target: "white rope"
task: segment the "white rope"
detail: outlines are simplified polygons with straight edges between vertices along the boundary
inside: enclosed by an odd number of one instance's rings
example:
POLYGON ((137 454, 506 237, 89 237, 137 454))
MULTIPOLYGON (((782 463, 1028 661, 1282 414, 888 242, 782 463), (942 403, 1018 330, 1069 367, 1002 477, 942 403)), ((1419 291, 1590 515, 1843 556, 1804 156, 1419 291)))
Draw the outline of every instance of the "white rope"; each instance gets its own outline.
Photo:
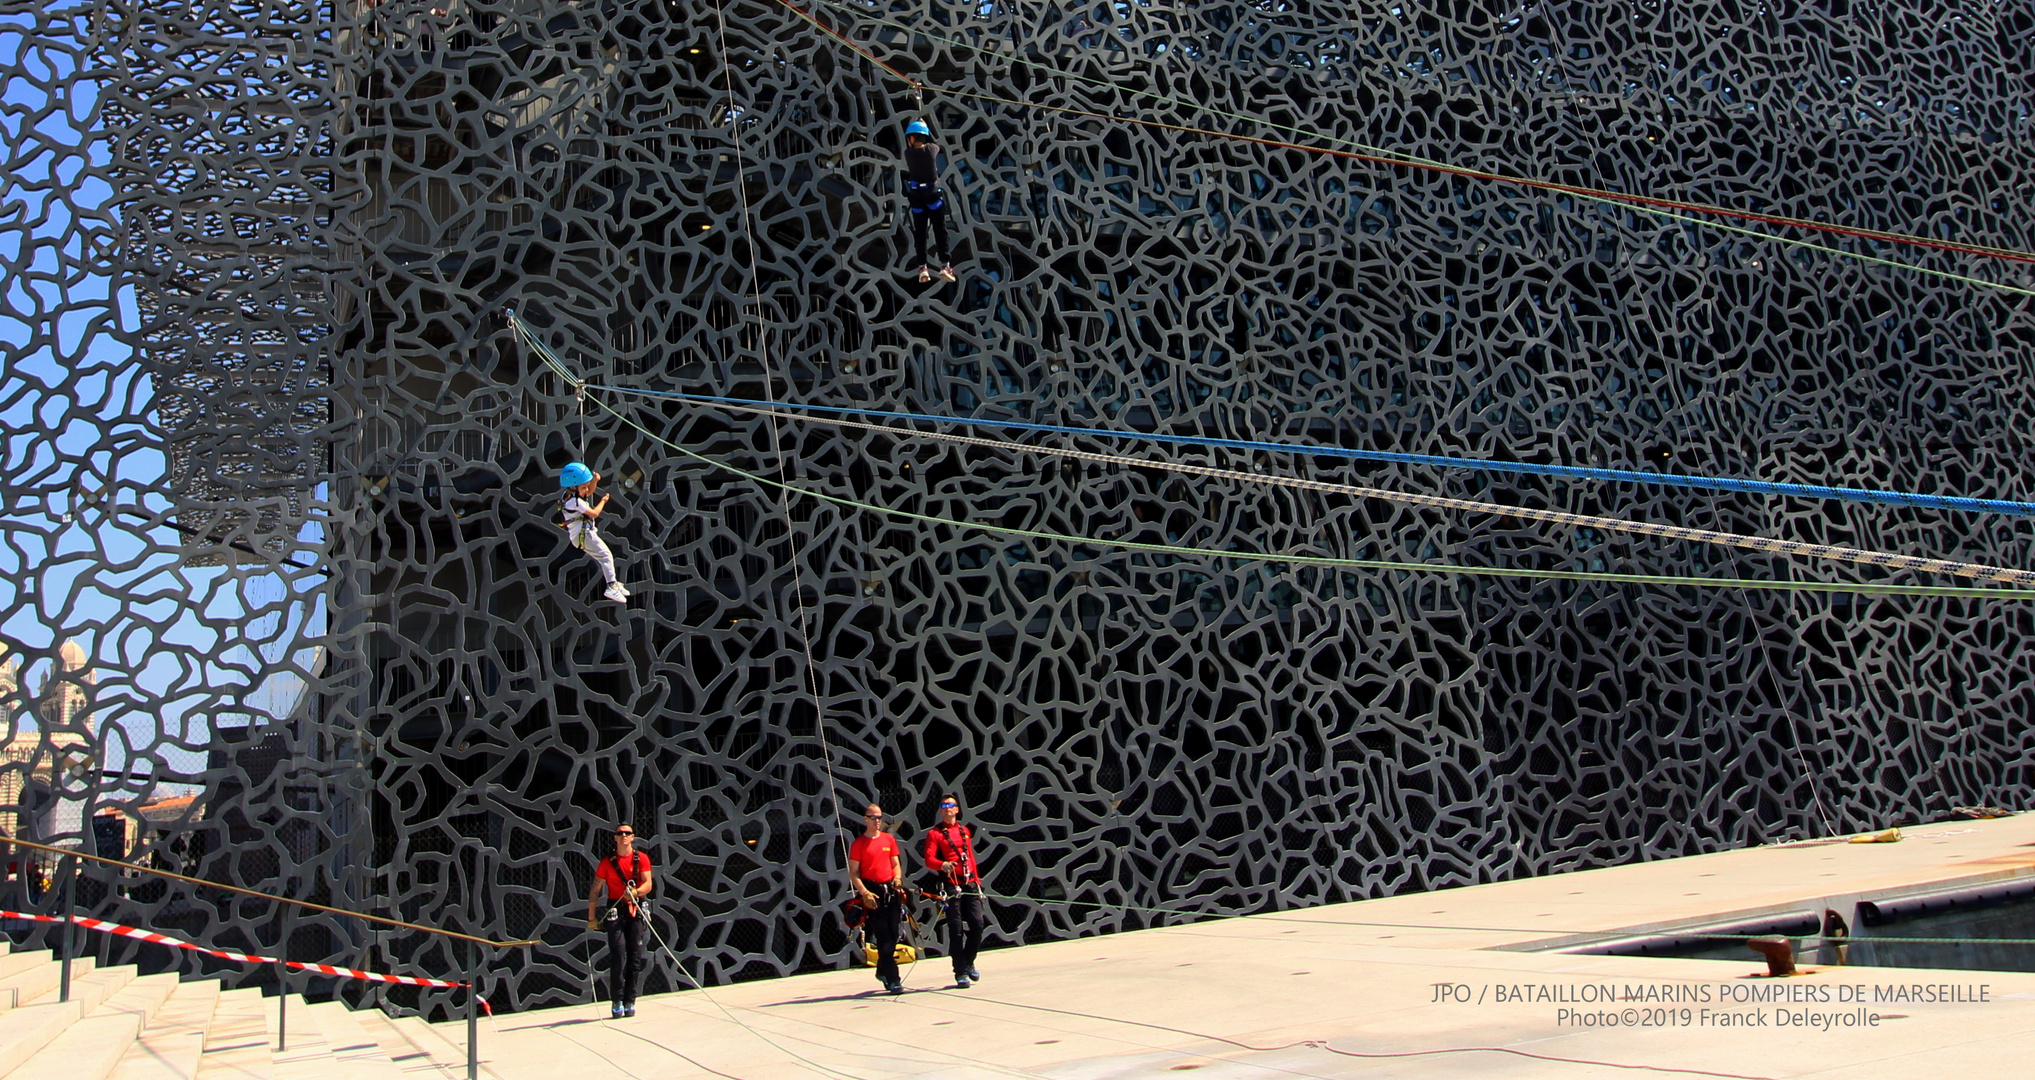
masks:
MULTIPOLYGON (((842 805, 833 766, 831 747, 827 739, 823 687, 812 651, 809 615, 803 600, 803 566, 806 549, 799 540, 791 503, 787 454, 782 444, 766 332, 762 317, 757 256, 758 239, 746 188, 746 168, 740 134, 741 114, 734 108, 735 91, 727 44, 724 0, 715 0, 721 65, 729 103, 730 143, 736 160, 735 181, 742 210, 742 230, 748 242, 749 293, 756 313, 757 345, 766 399, 772 404, 768 427, 777 456, 780 502, 787 529, 787 540, 791 549, 793 576, 792 604, 805 664, 809 692, 815 711, 815 731, 822 750, 823 768, 836 819, 832 824, 843 860, 842 871, 847 869, 849 848, 840 828, 842 805)), ((795 823, 789 841, 795 851, 798 839, 795 823)))
MULTIPOLYGON (((1658 524, 1383 489, 1112 454, 1048 447, 951 433, 897 428, 879 424, 721 403, 719 408, 841 427, 926 438, 1011 452, 1042 454, 1115 465, 1163 470, 1216 479, 1234 480, 1387 501, 1400 504, 1496 515, 1528 520, 1737 547, 1756 551, 1862 564, 1893 570, 1913 570, 2022 585, 2035 585, 2035 572, 1986 564, 1928 558, 1840 546, 1813 544, 1720 531, 1658 524)), ((602 388, 627 394, 627 388, 609 386, 602 388)))

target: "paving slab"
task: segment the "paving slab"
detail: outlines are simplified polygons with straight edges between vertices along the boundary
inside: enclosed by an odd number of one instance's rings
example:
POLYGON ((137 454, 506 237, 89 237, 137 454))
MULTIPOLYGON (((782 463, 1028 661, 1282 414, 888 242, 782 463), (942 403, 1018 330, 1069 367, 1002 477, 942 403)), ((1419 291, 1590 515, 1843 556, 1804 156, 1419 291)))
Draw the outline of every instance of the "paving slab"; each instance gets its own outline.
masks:
POLYGON ((481 1032, 482 1055, 500 1080, 545 1080, 597 1070, 629 1077, 778 1077, 1103 1080, 1164 1076, 1362 1078, 1720 1076, 1764 1080, 1953 1077, 1957 1080, 2023 1079, 2035 1025, 2035 973, 1806 966, 1802 976, 1772 980, 1749 950, 1742 961, 1605 956, 1533 950, 1534 945, 1614 932, 1645 933, 1764 914, 1820 911, 1855 899, 2035 878, 2035 816, 1909 829, 1899 843, 1771 846, 1287 912, 989 951, 980 959, 985 979, 968 990, 953 989, 938 957, 907 970, 908 994, 881 995, 866 970, 831 972, 642 998, 636 1019, 609 1021, 604 1003, 507 1016, 481 1032))
POLYGON ((278 1023, 282 1024, 283 1048, 270 1052, 275 1080, 364 1080, 355 1064, 336 1053, 340 1046, 332 1041, 324 1027, 301 996, 292 994, 289 998, 286 1017, 277 1011, 277 1001, 272 997, 265 1001, 269 1043, 273 1047, 278 1040, 278 1023))

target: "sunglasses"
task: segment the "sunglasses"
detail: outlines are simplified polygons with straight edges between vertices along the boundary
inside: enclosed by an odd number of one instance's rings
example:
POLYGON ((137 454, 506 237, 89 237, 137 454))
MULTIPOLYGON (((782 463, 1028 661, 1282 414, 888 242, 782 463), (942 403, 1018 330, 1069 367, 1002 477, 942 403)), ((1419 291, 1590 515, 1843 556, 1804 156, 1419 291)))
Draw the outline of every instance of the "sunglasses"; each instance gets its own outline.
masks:
POLYGON ((958 803, 953 802, 944 802, 940 804, 940 809, 958 809, 958 803))
POLYGON ((616 836, 621 837, 630 837, 635 835, 633 831, 625 830, 620 830, 615 833, 616 836))

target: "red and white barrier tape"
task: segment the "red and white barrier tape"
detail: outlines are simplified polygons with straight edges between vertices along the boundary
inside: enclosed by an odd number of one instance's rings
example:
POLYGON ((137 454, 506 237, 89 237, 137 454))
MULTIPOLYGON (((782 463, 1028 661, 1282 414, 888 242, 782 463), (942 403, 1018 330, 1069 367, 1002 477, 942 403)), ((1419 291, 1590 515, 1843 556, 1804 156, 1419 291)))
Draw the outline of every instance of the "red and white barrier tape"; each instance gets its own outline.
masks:
MULTIPOLYGON (((376 973, 321 964, 288 961, 237 952, 214 949, 168 935, 89 917, 73 916, 70 921, 80 927, 146 942, 162 944, 237 962, 268 964, 281 963, 289 968, 339 977, 402 985, 436 988, 468 988, 468 983, 376 973)), ((0 909, 0 917, 61 924, 62 918, 0 909)))

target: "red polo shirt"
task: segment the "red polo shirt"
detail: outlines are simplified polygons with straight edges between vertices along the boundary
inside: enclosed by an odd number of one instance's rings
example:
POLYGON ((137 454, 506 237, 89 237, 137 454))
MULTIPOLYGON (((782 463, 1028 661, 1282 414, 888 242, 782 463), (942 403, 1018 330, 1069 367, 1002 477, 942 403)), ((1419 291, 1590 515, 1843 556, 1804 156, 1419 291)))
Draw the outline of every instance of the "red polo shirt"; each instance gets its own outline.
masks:
POLYGON ((899 852, 896 839, 892 834, 885 832, 872 837, 866 835, 860 836, 854 841, 849 850, 849 861, 859 864, 859 877, 870 882, 885 883, 894 880, 899 852))
POLYGON ((640 881, 642 874, 652 869, 650 858, 640 851, 634 851, 629 861, 612 854, 599 863, 596 870, 597 877, 607 884, 607 895, 610 900, 618 900, 624 896, 625 884, 640 881), (617 872, 618 861, 622 866, 622 873, 617 872))
POLYGON ((980 880, 975 854, 972 845, 972 834, 967 826, 957 823, 953 826, 935 826, 927 832, 923 857, 929 866, 938 863, 960 863, 958 870, 949 871, 961 884, 979 884, 980 880))

